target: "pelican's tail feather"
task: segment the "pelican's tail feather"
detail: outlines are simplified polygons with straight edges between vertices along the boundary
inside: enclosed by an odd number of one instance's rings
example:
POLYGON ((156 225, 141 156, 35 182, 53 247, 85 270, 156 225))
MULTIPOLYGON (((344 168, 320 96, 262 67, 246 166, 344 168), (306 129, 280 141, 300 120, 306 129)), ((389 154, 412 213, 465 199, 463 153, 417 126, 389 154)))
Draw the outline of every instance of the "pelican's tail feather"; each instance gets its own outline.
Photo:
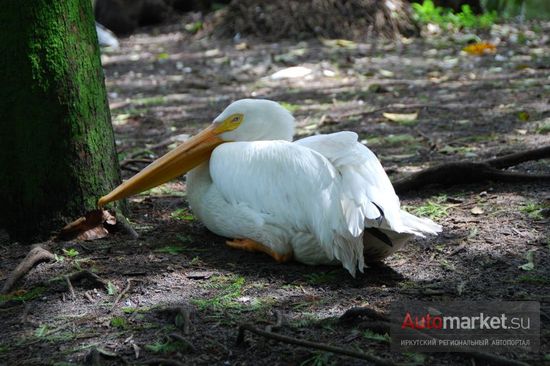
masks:
POLYGON ((437 234, 442 231, 442 226, 427 218, 421 218, 413 215, 401 209, 401 216, 402 224, 406 231, 410 233, 424 238, 426 234, 438 235, 437 234))

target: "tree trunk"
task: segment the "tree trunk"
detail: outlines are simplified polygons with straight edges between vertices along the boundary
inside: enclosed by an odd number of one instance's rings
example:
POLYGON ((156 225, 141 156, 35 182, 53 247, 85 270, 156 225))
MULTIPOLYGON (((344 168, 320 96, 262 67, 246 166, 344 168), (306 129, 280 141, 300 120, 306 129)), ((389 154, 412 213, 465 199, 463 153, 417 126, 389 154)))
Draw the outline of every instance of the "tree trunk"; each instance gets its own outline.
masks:
POLYGON ((0 212, 0 226, 6 229, 12 239, 26 241, 40 239, 49 236, 51 232, 96 206, 96 200, 119 183, 120 179, 97 39, 91 2, 87 0, 50 1, 46 0, 7 0, 2 3, 0 18, 3 30, 0 34, 0 68, 2 75, 0 89, 0 201, 2 205, 0 212))

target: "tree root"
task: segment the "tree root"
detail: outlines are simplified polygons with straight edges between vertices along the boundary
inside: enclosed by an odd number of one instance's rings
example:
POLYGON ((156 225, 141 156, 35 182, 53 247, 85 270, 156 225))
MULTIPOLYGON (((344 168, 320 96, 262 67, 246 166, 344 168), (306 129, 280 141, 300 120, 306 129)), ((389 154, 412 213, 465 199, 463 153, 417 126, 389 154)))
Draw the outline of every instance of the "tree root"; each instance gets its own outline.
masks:
POLYGON ((237 340, 237 345, 241 345, 245 339, 245 332, 248 331, 255 334, 284 343, 321 350, 351 357, 366 360, 373 363, 373 364, 391 366, 396 365, 395 363, 389 360, 382 359, 372 355, 364 353, 346 349, 333 346, 327 344, 319 343, 303 340, 270 332, 258 329, 250 324, 241 324, 239 328, 237 340))
POLYGON ((429 168, 397 181, 393 183, 396 193, 401 194, 410 191, 419 189, 429 185, 439 185, 445 187, 461 184, 473 183, 490 180, 502 182, 529 182, 546 181, 550 182, 550 175, 533 175, 503 171, 498 169, 507 168, 528 161, 550 158, 550 145, 542 148, 506 155, 502 157, 486 160, 482 162, 469 162, 465 161, 449 163, 429 168))
POLYGON ((4 294, 8 293, 12 289, 16 282, 29 272, 31 269, 41 262, 54 260, 54 255, 50 252, 39 245, 35 245, 29 252, 25 258, 24 258, 10 275, 4 284, 1 293, 4 294))
MULTIPOLYGON (((359 318, 367 317, 375 321, 366 321, 360 323, 361 327, 368 329, 376 333, 383 334, 391 334, 391 324, 387 316, 369 308, 363 307, 358 307, 347 310, 338 320, 343 323, 354 323, 359 318)), ((482 352, 468 351, 461 350, 461 352, 456 354, 471 357, 477 360, 481 360, 489 362, 492 364, 507 366, 525 366, 529 365, 523 362, 509 359, 499 355, 482 352)), ((434 338, 420 331, 414 331, 424 338, 434 338)))

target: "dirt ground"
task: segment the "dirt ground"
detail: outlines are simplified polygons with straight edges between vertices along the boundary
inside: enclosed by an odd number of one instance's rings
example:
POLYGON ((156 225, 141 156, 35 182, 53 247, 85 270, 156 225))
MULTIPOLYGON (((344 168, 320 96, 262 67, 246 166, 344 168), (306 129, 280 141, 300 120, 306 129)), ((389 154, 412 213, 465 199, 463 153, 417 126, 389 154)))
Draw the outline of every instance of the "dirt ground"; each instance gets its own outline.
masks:
MULTIPOLYGON (((0 299, 0 365, 159 364, 159 358, 172 360, 165 365, 361 365, 366 361, 276 342, 248 333, 245 344, 236 345, 238 325, 248 323, 263 329, 270 324, 280 334, 374 354, 397 363, 436 365, 487 364, 460 353, 392 353, 386 335, 369 332, 363 322, 343 323, 337 320, 348 308, 362 306, 388 313, 391 303, 405 299, 434 300, 539 300, 542 311, 541 351, 537 353, 506 353, 501 356, 535 365, 550 364, 550 229, 548 214, 550 183, 508 184, 493 182, 448 188, 429 187, 400 197, 409 211, 431 217, 445 228, 440 236, 414 240, 382 265, 370 267, 353 279, 342 267, 311 267, 296 263, 277 264, 265 255, 232 250, 224 245, 225 239, 210 233, 187 209, 184 180, 179 180, 130 199, 130 220, 141 236, 134 241, 122 233, 94 241, 51 243, 50 248, 57 256, 57 261, 38 265, 16 286, 16 292, 0 299), (63 276, 85 269, 98 274, 107 285, 88 280, 74 281, 74 300, 63 276)), ((485 39, 500 39, 496 55, 472 56, 460 51, 469 37, 464 34, 447 34, 397 43, 328 41, 264 43, 249 39, 223 41, 193 36, 185 30, 186 18, 176 24, 148 29, 121 41, 120 51, 105 51, 102 57, 123 173, 126 178, 169 149, 169 136, 195 133, 210 122, 230 101, 245 97, 263 97, 282 102, 297 118, 299 137, 342 130, 354 130, 374 150, 393 179, 435 164, 466 159, 473 161, 550 144, 550 24, 496 27, 485 39), (279 79, 269 76, 292 65, 309 68, 307 76, 279 79), (419 113, 415 120, 392 122, 381 113, 419 113)), ((0 240, 0 283, 29 251, 29 246, 10 242, 4 235, 0 240)), ((536 174, 550 174, 549 160, 522 164, 515 170, 536 174)))

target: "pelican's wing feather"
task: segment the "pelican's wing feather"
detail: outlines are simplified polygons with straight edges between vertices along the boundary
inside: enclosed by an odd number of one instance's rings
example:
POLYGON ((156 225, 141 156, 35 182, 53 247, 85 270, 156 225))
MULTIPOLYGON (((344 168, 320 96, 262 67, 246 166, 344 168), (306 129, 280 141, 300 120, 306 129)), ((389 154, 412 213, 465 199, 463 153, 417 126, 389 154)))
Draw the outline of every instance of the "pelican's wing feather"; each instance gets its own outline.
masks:
POLYGON ((346 131, 325 135, 317 135, 300 140, 296 143, 319 152, 330 161, 342 176, 341 204, 345 213, 350 232, 358 236, 363 230, 365 225, 378 227, 382 224, 389 229, 399 232, 404 230, 401 218, 399 200, 388 177, 379 161, 372 151, 358 141, 358 135, 353 132, 346 131))
MULTIPOLYGON (((342 189, 340 174, 330 161, 317 152, 300 144, 283 141, 258 141, 254 142, 237 142, 222 144, 214 150, 210 162, 210 172, 213 182, 224 198, 231 204, 246 205, 256 211, 263 213, 267 220, 280 227, 292 227, 295 232, 308 232, 314 235, 329 259, 335 258, 341 261, 344 267, 354 274, 356 269, 363 270, 363 244, 360 236, 350 234, 344 213, 339 199, 342 189)), ((347 212, 345 216, 354 216, 347 212)))
POLYGON ((330 161, 342 176, 341 204, 346 215, 346 219, 350 232, 355 235, 367 227, 381 228, 399 233, 406 233, 421 236, 425 234, 435 234, 441 231, 441 226, 426 218, 419 218, 400 209, 400 203, 392 185, 380 162, 372 151, 358 141, 358 135, 353 132, 345 131, 326 135, 317 135, 300 140, 295 143, 317 151, 330 161))

